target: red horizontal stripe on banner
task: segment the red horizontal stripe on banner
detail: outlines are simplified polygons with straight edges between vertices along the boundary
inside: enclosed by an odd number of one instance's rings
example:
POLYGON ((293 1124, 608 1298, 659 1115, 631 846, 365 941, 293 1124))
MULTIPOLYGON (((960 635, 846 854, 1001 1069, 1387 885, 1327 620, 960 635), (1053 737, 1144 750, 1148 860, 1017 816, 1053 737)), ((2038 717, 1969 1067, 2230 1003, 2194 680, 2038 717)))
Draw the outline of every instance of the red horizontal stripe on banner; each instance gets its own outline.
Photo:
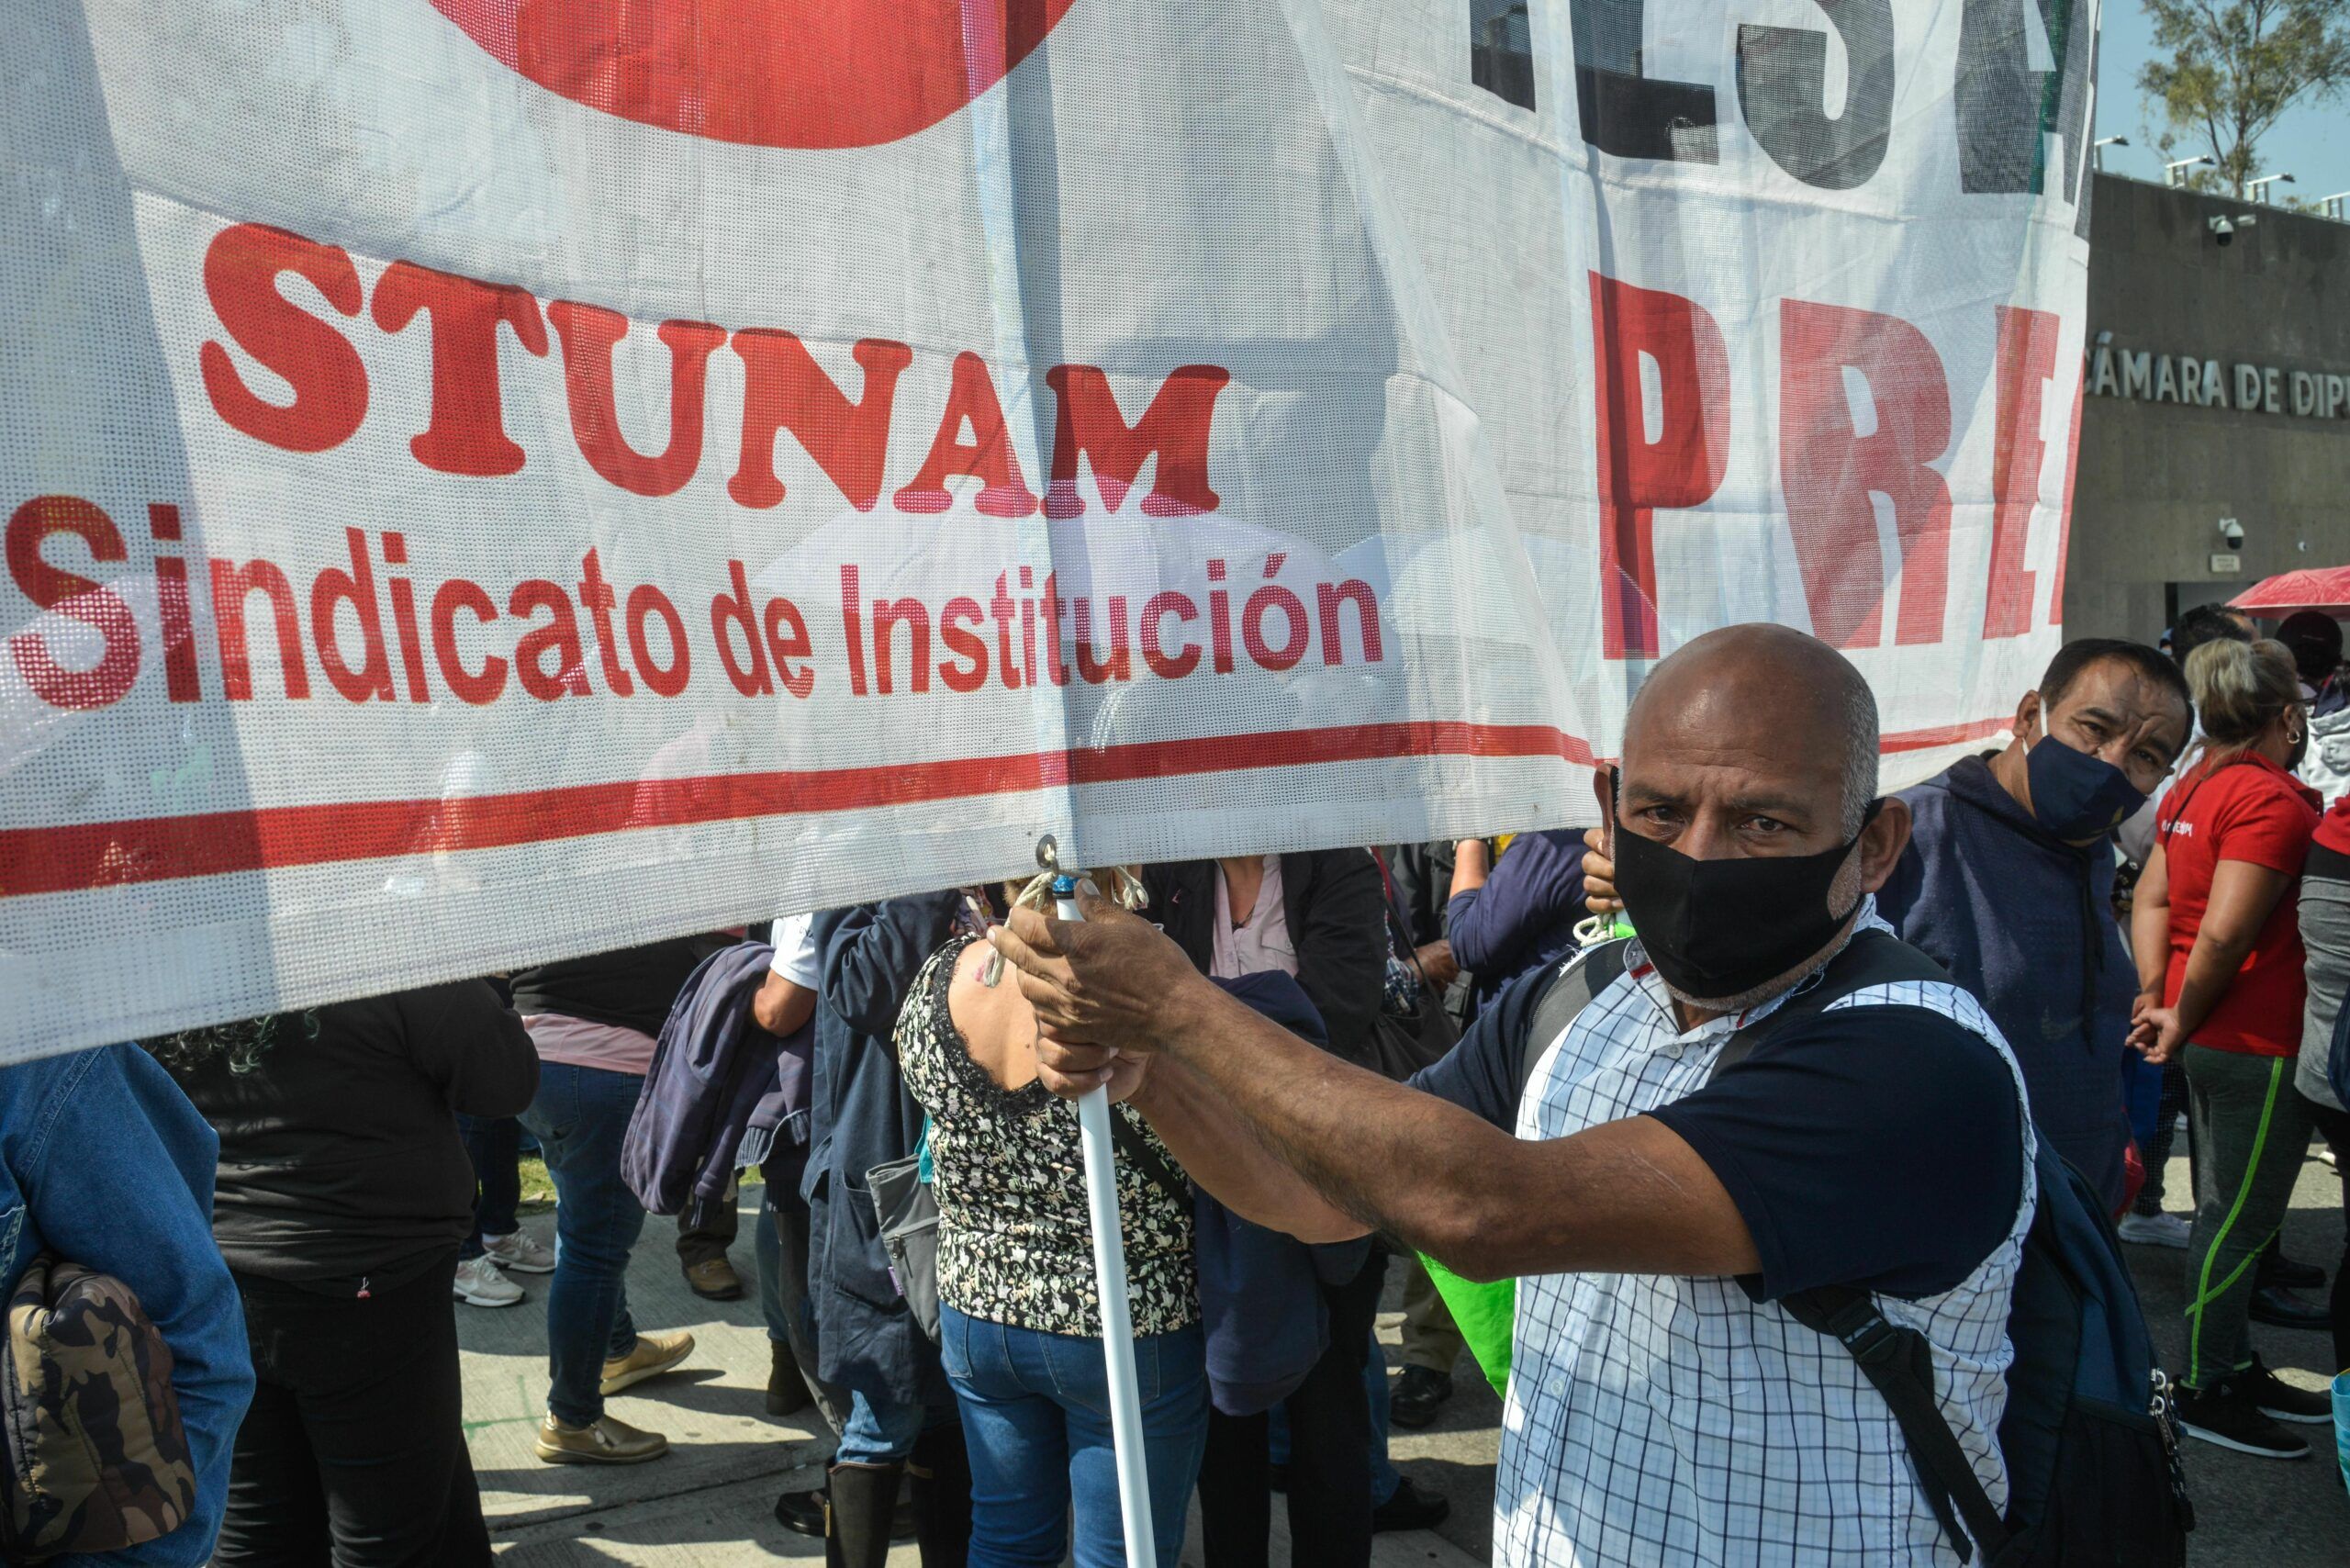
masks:
POLYGON ((1423 722, 1360 725, 1122 745, 1094 750, 959 759, 864 767, 580 785, 463 799, 320 803, 52 827, 0 830, 0 897, 18 897, 126 884, 455 850, 506 847, 621 831, 979 797, 1065 785, 1135 781, 1205 773, 1423 756, 1557 757, 1587 766, 1594 761, 1587 743, 1550 726, 1423 722))
POLYGON ((1890 734, 1881 736, 1880 750, 1885 754, 1925 749, 1985 738, 2009 731, 2013 716, 2009 715, 1959 724, 1890 734))

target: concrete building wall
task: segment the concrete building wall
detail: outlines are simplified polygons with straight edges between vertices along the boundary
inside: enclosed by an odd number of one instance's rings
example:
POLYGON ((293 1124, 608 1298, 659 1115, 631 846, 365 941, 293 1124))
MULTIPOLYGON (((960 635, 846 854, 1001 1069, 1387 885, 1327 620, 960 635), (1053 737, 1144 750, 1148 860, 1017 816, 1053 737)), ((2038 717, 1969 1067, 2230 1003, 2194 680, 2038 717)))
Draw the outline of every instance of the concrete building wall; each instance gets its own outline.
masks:
POLYGON ((2291 371, 2350 375, 2350 224, 2098 174, 2093 200, 2087 327, 2092 350, 2105 332, 2112 350, 2216 360, 2228 384, 2227 408, 2091 394, 2086 398, 2065 587, 2065 633, 2156 639, 2177 606, 2232 596, 2268 575, 2301 567, 2350 565, 2350 405, 2330 419, 2290 414, 2291 371), (2281 373, 2286 413, 2236 408, 2236 365, 2273 366, 2281 373), (2244 530, 2240 574, 2214 574, 2210 557, 2225 547, 2217 522, 2232 516, 2244 530), (2207 220, 2249 211, 2260 220, 2219 246, 2207 220))

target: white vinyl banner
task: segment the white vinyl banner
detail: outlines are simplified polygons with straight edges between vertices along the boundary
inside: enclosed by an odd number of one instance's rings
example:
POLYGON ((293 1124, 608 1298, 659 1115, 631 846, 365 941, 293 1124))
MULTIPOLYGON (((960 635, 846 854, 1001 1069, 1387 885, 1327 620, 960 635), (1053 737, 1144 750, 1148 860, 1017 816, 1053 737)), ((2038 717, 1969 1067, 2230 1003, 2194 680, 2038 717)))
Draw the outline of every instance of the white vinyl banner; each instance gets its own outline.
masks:
POLYGON ((2081 359, 2095 0, 64 0, 20 9, 0 55, 0 1060, 1031 868, 1041 834, 1080 865, 1403 841, 1592 820, 1591 778, 1644 670, 1698 632, 1756 618, 1807 628, 1850 654, 1881 698, 1888 787, 1917 780, 1998 729, 2055 646, 2081 359))

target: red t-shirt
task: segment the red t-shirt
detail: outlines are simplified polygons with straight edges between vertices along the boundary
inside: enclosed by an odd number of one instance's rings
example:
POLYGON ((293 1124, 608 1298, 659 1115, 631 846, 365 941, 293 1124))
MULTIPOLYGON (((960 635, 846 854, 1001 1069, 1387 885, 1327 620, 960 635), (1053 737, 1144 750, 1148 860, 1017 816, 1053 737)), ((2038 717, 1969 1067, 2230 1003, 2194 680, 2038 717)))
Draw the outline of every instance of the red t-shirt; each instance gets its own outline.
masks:
MULTIPOLYGON (((2165 989, 2165 1005, 2177 1003, 2188 958, 2206 909, 2216 865, 2222 860, 2244 861, 2299 878, 2321 814, 2322 798, 2266 759, 2245 753, 2215 768, 2199 766, 2171 788, 2157 816, 2157 840, 2165 848, 2168 876, 2170 953, 2165 989)), ((2208 1047, 2263 1056, 2293 1056, 2300 1049, 2305 996, 2305 954, 2299 933, 2297 879, 2274 907, 2228 991, 2190 1038, 2208 1047)))

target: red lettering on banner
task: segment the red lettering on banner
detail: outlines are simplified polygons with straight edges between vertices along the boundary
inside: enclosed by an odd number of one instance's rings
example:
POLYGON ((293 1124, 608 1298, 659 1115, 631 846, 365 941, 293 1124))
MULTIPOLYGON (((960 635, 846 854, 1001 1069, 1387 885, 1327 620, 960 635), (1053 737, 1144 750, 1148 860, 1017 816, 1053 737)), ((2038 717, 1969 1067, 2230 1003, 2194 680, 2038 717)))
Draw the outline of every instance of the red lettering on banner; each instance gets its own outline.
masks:
POLYGON ((222 668, 224 693, 230 700, 251 700, 252 694, 245 607, 252 591, 263 591, 271 604, 285 696, 290 700, 308 700, 309 689, 296 596, 283 570, 266 559, 256 559, 241 566, 225 559, 213 558, 208 565, 218 650, 222 668))
POLYGON ((732 346, 745 366, 745 389, 742 443, 738 469, 727 488, 737 504, 762 509, 778 505, 787 493, 775 470, 774 445, 779 431, 788 430, 856 510, 870 511, 881 491, 896 383, 913 355, 906 345, 882 340, 861 340, 851 352, 865 374, 861 398, 853 403, 815 361, 799 338, 787 331, 749 329, 733 333, 732 346))
POLYGON ((517 643, 512 659, 515 677, 531 696, 541 700, 555 700, 565 695, 590 696, 591 690, 584 667, 584 653, 570 599, 557 584, 544 579, 526 579, 517 584, 509 599, 508 613, 520 619, 542 610, 548 611, 548 622, 527 631, 517 643), (554 655, 554 668, 547 667, 546 657, 554 655))
POLYGON ((621 658, 612 616, 618 602, 612 587, 603 576, 596 549, 589 549, 583 558, 578 594, 581 604, 588 610, 608 689, 617 696, 627 697, 633 693, 633 683, 621 658))
POLYGON ((347 700, 363 703, 372 697, 388 702, 396 698, 381 622, 366 536, 358 528, 345 528, 346 541, 352 569, 349 574, 330 566, 315 578, 311 591, 312 635, 327 678, 347 700), (342 657, 336 610, 346 601, 354 608, 361 632, 363 656, 358 668, 352 668, 342 657))
POLYGON ((862 697, 867 693, 861 612, 859 608, 860 573, 856 565, 845 564, 840 567, 841 607, 850 673, 852 695, 862 697))
POLYGON ((409 442, 415 457, 429 468, 457 476, 494 477, 521 470, 527 455, 504 431, 497 331, 503 322, 530 354, 544 357, 549 343, 535 298, 519 286, 494 285, 397 261, 378 279, 372 306, 373 319, 386 332, 400 333, 420 311, 430 316, 431 378, 431 407, 427 429, 409 442))
POLYGON ((58 534, 71 534, 84 541, 95 563, 125 562, 128 551, 120 533, 103 510, 79 498, 54 495, 33 498, 17 508, 7 521, 4 552, 12 581, 38 610, 53 611, 97 631, 103 642, 98 663, 85 670, 71 668, 54 657, 41 631, 26 629, 6 639, 15 665, 37 696, 56 708, 79 711, 105 708, 129 693, 141 666, 139 633, 128 603, 111 587, 49 564, 40 554, 45 542, 58 534))
POLYGON ((1952 433, 1945 367, 1919 330, 1892 316, 1787 298, 1781 306, 1780 474, 1814 633, 1837 647, 1875 647, 1881 643, 1886 573, 1871 493, 1890 498, 1900 547, 1900 608, 1895 640, 1901 645, 1940 642, 1947 600, 1951 501, 1947 480, 1929 465, 1944 454, 1952 433), (1875 416, 1874 431, 1860 435, 1845 388, 1847 367, 1864 377, 1875 416))
POLYGON ((2055 569, 2050 593, 2048 624, 2061 627, 2066 566, 2069 550, 2069 532, 2076 487, 2086 384, 2086 378, 2076 383, 2076 398, 2067 441, 2064 497, 2055 569))
MULTIPOLYGON (((431 701, 416 612, 413 586, 407 578, 397 575, 387 575, 386 588, 391 605, 395 630, 412 703, 423 704, 431 701)), ((399 532, 386 532, 381 543, 386 565, 397 566, 407 565, 405 539, 399 532)))
POLYGON ((927 609, 917 598, 906 597, 893 600, 876 599, 871 603, 874 685, 881 695, 893 693, 893 654, 895 628, 901 623, 909 627, 909 654, 910 689, 916 695, 929 690, 930 665, 930 625, 927 609))
MULTIPOLYGON (((168 700, 190 704, 202 700, 186 562, 178 556, 157 554, 155 563, 159 618, 162 625, 168 700)), ((178 543, 183 539, 179 508, 167 503, 149 504, 151 536, 159 543, 178 543)))
POLYGON ((1161 638, 1162 618, 1172 613, 1181 624, 1194 622, 1199 618, 1198 605, 1184 593, 1169 589, 1155 594, 1145 604, 1139 620, 1143 656, 1147 668, 1162 678, 1178 679, 1188 676, 1201 662, 1201 650, 1195 642, 1186 640, 1173 655, 1165 652, 1161 638))
POLYGON ((943 608, 938 627, 940 644, 959 662, 941 661, 937 667, 941 682, 951 691, 964 695, 977 690, 987 682, 988 645, 979 630, 985 625, 986 612, 976 599, 962 595, 949 599, 943 608))
POLYGON ((660 454, 649 458, 634 450, 619 430, 614 383, 614 349, 630 329, 628 319, 618 312, 567 301, 550 304, 546 314, 562 343, 567 400, 575 439, 583 455, 599 476, 617 487, 645 497, 667 496, 681 488, 696 472, 702 448, 707 364, 713 351, 728 338, 724 328, 677 319, 663 323, 656 332, 671 358, 668 440, 660 454))
POLYGON ((1077 599, 1071 609, 1076 668, 1081 680, 1092 685, 1131 680, 1131 655, 1127 620, 1127 597, 1111 594, 1106 606, 1110 640, 1110 655, 1106 661, 1102 658, 1099 645, 1092 638, 1091 616, 1092 605, 1089 597, 1077 599))
POLYGON ((640 584, 630 592, 627 602, 629 641, 637 673, 645 686, 661 697, 673 698, 682 694, 690 678, 690 657, 683 619, 671 600, 654 584, 640 584), (665 666, 654 660, 646 630, 647 621, 657 617, 665 626, 670 648, 670 663, 665 666))
POLYGON ((741 560, 728 561, 731 590, 718 594, 711 602, 711 623, 722 663, 737 692, 746 697, 771 696, 774 690, 746 577, 746 568, 741 560), (748 656, 739 661, 736 655, 735 637, 738 633, 748 656))
POLYGON ((979 477, 982 485, 974 503, 980 514, 1002 518, 1024 518, 1037 510, 1036 498, 1024 487, 1017 455, 1011 445, 1002 411, 986 363, 978 354, 966 352, 956 355, 947 401, 926 460, 912 481, 895 494, 894 503, 899 510, 918 514, 945 512, 953 500, 945 482, 952 476, 979 477), (971 442, 962 442, 961 433, 967 421, 972 430, 971 442))
POLYGON ((507 662, 496 654, 488 655, 478 676, 465 669, 455 639, 454 616, 460 609, 470 611, 484 627, 498 619, 496 603, 479 585, 461 577, 446 581, 434 595, 431 612, 431 631, 436 659, 445 682, 459 699, 472 705, 485 705, 494 701, 503 690, 507 678, 507 662))
POLYGON ((1276 580, 1285 560, 1285 553, 1270 554, 1263 566, 1264 583, 1252 592, 1242 608, 1241 629, 1243 644, 1252 660, 1270 671, 1283 672, 1294 666, 1304 655, 1314 630, 1302 599, 1276 580), (1281 642, 1277 646, 1267 633, 1272 615, 1281 617, 1281 642))
POLYGON ((1151 517, 1192 516, 1215 510, 1221 501, 1209 484, 1208 440, 1215 399, 1231 377, 1221 366, 1193 364, 1177 367, 1162 385, 1141 417, 1131 428, 1125 422, 1104 372, 1090 366, 1062 365, 1046 370, 1046 382, 1057 396, 1056 427, 1045 513, 1054 519, 1080 516, 1086 509, 1077 488, 1080 455, 1089 460, 1105 509, 1117 511, 1147 458, 1158 456, 1153 486, 1141 507, 1151 517))
POLYGON ((338 329, 285 298, 276 286, 279 274, 292 271, 313 284, 332 309, 356 318, 364 303, 361 279, 346 252, 277 229, 242 223, 221 230, 208 245, 202 269, 205 287, 215 315, 239 347, 293 387, 293 402, 281 405, 250 390, 224 346, 207 340, 198 350, 199 370, 210 401, 223 421, 242 433, 285 450, 309 454, 328 450, 349 439, 364 422, 370 395, 365 371, 356 350, 338 329))
POLYGON ((2038 504, 2046 448, 2040 429, 2046 384, 2053 377, 2060 322, 2053 313, 2000 306, 1996 312, 1998 324, 1996 368, 1997 410, 1993 474, 1993 532, 1983 635, 1987 639, 2022 635, 2030 630, 2035 576, 2024 566, 2031 515, 2038 504))
POLYGON ((1352 604, 1357 613, 1359 641, 1365 663, 1382 662, 1383 649, 1376 596, 1369 583, 1358 578, 1348 578, 1336 584, 1317 584, 1317 605, 1325 666, 1336 666, 1344 663, 1344 644, 1338 606, 1343 602, 1352 604))
POLYGON ((1729 358, 1720 330, 1708 312, 1684 297, 1634 286, 1593 272, 1590 275, 1595 354, 1603 656, 1612 659, 1653 657, 1662 651, 1652 534, 1655 510, 1695 508, 1715 494, 1726 473, 1729 435, 1729 358), (1660 398, 1660 427, 1652 440, 1646 433, 1640 365, 1644 355, 1656 364, 1660 398))
POLYGON ((791 661, 807 658, 812 649, 803 617, 796 606, 787 599, 776 596, 768 600, 762 615, 778 680, 791 696, 803 700, 811 694, 814 678, 813 670, 803 665, 796 667, 791 661))

